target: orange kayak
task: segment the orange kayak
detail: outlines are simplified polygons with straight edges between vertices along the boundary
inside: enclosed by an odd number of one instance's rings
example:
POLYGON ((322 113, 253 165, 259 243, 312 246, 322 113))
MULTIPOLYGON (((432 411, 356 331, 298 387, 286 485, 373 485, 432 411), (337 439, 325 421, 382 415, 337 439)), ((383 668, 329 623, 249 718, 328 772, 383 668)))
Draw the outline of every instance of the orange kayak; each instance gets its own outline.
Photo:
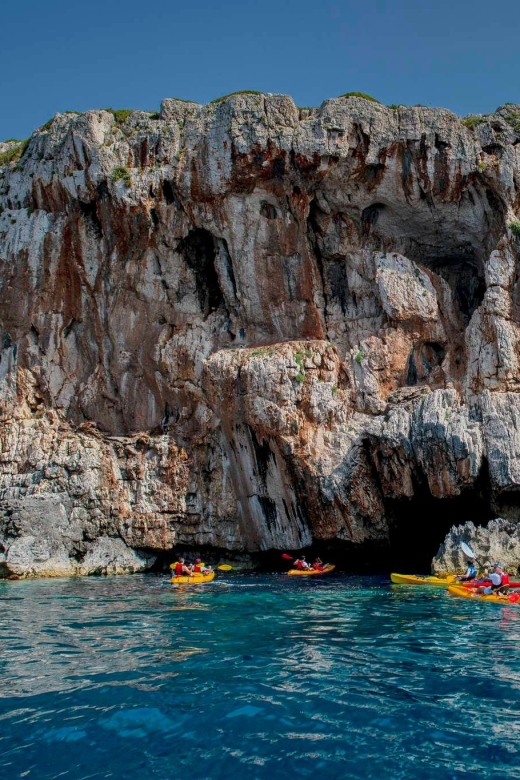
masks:
POLYGON ((317 576, 329 573, 335 569, 335 565, 328 565, 321 570, 315 569, 309 569, 305 570, 295 569, 291 569, 286 573, 290 576, 317 576))
POLYGON ((170 580, 172 584, 199 584, 203 583, 210 582, 214 579, 215 575, 214 571, 207 573, 198 573, 191 576, 185 575, 174 575, 170 580))
POLYGON ((448 592, 453 595, 464 598, 482 601, 497 603, 508 606, 513 605, 520 606, 520 599, 519 594, 513 593, 504 596, 496 594, 483 595, 475 592, 464 587, 452 586, 448 586, 448 592))

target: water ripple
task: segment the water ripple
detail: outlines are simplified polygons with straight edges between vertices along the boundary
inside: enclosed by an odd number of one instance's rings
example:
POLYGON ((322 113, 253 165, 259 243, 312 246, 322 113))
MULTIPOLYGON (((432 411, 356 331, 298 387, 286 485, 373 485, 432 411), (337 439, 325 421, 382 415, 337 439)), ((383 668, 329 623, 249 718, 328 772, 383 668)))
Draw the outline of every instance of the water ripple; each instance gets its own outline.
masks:
POLYGON ((281 577, 230 577, 200 588, 171 588, 165 576, 141 576, 98 579, 0 583, 3 610, 0 622, 0 767, 5 777, 125 778, 131 771, 142 777, 167 777, 174 772, 217 780, 245 770, 250 778, 275 780, 296 773, 305 777, 326 771, 329 778, 425 779, 484 780, 499 773, 506 778, 520 778, 518 757, 520 678, 520 609, 456 600, 442 592, 391 586, 377 578, 339 577, 310 582, 281 577))

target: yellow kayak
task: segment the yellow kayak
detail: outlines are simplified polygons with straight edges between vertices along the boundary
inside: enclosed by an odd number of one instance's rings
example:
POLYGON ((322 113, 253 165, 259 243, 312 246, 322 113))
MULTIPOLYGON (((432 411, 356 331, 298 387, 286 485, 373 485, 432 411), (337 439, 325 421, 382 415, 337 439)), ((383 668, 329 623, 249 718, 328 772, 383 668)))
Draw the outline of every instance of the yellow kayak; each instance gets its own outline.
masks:
POLYGON ((287 572, 288 575, 293 576, 313 576, 322 575, 330 572, 335 569, 335 565, 329 565, 320 570, 308 570, 292 569, 287 572))
POLYGON ((441 578, 434 576, 403 575, 402 574, 391 573, 391 581, 396 584, 432 585, 444 587, 454 582, 454 575, 449 575, 445 578, 441 578))
POLYGON ((177 576, 175 574, 171 579, 171 583, 176 584, 199 584, 213 581, 216 572, 211 572, 207 573, 198 573, 191 576, 185 575, 181 575, 177 576))
POLYGON ((512 604, 520 606, 520 601, 518 598, 518 594, 513 593, 509 595, 505 596, 494 594, 484 595, 476 593, 469 589, 456 586, 448 586, 448 592, 456 596, 475 600, 492 602, 510 606, 512 604))

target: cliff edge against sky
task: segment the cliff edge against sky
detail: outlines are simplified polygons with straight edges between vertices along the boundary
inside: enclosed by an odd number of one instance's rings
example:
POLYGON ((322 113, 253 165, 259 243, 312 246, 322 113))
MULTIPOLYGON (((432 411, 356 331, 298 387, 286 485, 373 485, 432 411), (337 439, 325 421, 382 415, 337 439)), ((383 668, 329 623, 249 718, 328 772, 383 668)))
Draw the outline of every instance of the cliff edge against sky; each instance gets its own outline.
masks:
POLYGON ((520 518, 520 254, 520 106, 506 105, 493 114, 464 122, 447 110, 418 107, 389 108, 355 96, 328 100, 318 108, 299 110, 288 96, 243 93, 206 105, 165 99, 159 113, 94 111, 59 115, 34 133, 25 149, 12 142, 0 146, 0 304, 2 347, 0 367, 0 562, 4 575, 93 573, 142 570, 175 545, 250 552, 304 548, 312 543, 340 542, 353 559, 369 550, 424 546, 430 559, 452 523, 484 522, 499 514, 514 525, 520 518))

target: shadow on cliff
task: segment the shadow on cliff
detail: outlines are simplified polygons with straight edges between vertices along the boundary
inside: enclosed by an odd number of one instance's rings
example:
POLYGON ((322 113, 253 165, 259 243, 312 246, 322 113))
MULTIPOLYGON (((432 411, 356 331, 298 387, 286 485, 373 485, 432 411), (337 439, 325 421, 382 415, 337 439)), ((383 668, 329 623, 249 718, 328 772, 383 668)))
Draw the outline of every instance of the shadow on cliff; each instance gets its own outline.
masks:
POLYGON ((481 474, 474 488, 469 489, 454 497, 439 499, 432 496, 426 484, 416 486, 413 499, 386 499, 385 507, 389 525, 388 563, 391 570, 406 573, 431 573, 431 562, 452 526, 459 526, 470 520, 476 525, 483 525, 495 516, 492 507, 488 475, 481 474))

